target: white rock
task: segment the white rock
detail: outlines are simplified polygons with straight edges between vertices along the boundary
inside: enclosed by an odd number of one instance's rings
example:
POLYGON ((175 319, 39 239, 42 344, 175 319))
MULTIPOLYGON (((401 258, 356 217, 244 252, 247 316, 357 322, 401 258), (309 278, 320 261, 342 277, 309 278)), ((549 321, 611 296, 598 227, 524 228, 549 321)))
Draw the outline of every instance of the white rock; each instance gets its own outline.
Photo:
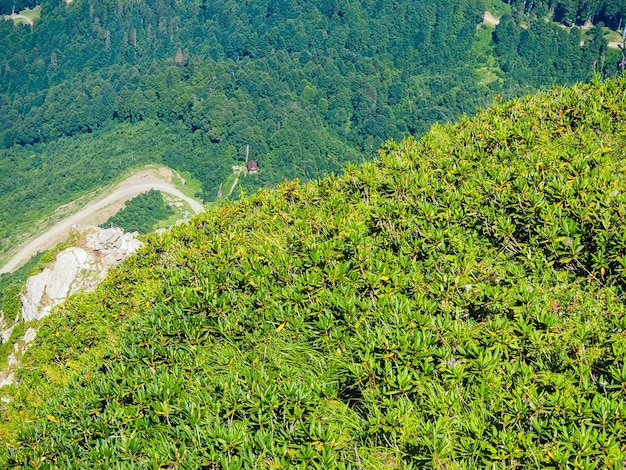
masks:
POLYGON ((39 314, 43 297, 48 283, 51 270, 47 268, 40 273, 27 279, 24 292, 21 296, 22 304, 22 315, 23 321, 27 322, 39 318, 39 314))
POLYGON ((26 332, 22 338, 22 341, 27 344, 31 343, 35 338, 36 336, 36 331, 34 328, 30 327, 26 332))
POLYGON ((123 236, 123 231, 116 228, 112 228, 108 229, 103 229, 97 232, 91 233, 86 236, 86 247, 87 247, 95 251, 100 251, 113 248, 119 248, 121 244, 121 240, 123 236))
POLYGON ((107 268, 109 268, 115 266, 119 261, 117 256, 116 256, 112 253, 108 253, 108 254, 104 256, 101 260, 102 264, 107 268))
POLYGON ((139 232, 135 232, 131 233, 128 233, 124 235, 123 243, 121 248, 127 252, 127 256, 136 251, 143 246, 143 243, 136 238, 139 232))
POLYGON ((42 308, 41 308, 38 319, 44 318, 50 314, 53 306, 49 305, 42 308))
POLYGON ((8 357, 8 364, 9 368, 16 365, 18 362, 16 354, 15 353, 11 353, 8 357))
POLYGON ((11 327, 2 331, 0 335, 2 340, 1 343, 5 343, 6 342, 10 339, 14 326, 11 327))
POLYGON ((7 375, 3 377, 0 377, 0 388, 6 386, 14 384, 15 382, 14 374, 12 372, 7 375))
POLYGON ((80 286, 75 282, 80 275, 84 275, 87 272, 96 270, 96 265, 95 261, 86 251, 79 248, 69 248, 58 255, 46 287, 46 293, 54 306, 62 301, 70 295, 81 290, 80 286))
POLYGON ((39 274, 28 279, 25 290, 22 296, 22 317, 24 321, 29 321, 43 318, 51 312, 52 308, 62 302, 71 295, 81 291, 90 291, 96 288, 99 283, 105 276, 108 269, 122 261, 144 244, 135 239, 136 234, 126 234, 119 228, 103 229, 90 226, 74 226, 74 231, 87 232, 85 239, 85 249, 76 247, 70 248, 58 254, 54 264, 39 274))

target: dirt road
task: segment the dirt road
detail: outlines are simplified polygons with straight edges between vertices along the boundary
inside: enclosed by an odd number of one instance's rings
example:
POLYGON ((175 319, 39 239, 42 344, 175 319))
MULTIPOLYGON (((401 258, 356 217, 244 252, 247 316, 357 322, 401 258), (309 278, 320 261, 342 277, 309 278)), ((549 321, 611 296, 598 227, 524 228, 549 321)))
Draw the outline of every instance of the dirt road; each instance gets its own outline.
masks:
POLYGON ((171 184, 173 173, 167 168, 143 170, 131 176, 116 186, 111 193, 102 198, 94 200, 77 212, 67 217, 47 230, 35 239, 24 245, 0 270, 0 274, 12 271, 27 261, 38 252, 52 248, 67 238, 73 225, 82 224, 90 224, 97 225, 105 222, 113 215, 122 208, 125 202, 135 197, 139 194, 153 189, 170 194, 188 203, 192 210, 196 213, 204 212, 204 206, 196 200, 185 195, 171 184))
POLYGON ((33 22, 32 19, 24 15, 20 14, 13 13, 10 15, 3 15, 5 20, 11 20, 20 19, 24 21, 30 25, 31 26, 33 26, 33 22))

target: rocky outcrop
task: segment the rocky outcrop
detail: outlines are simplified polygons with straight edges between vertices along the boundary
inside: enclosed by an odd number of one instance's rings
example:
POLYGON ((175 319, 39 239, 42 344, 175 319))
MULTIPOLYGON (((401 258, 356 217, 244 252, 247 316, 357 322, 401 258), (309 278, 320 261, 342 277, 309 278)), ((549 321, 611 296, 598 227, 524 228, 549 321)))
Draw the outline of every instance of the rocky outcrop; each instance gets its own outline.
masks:
POLYGON ((107 269, 117 264, 142 246, 142 243, 136 239, 137 233, 124 233, 121 229, 115 228, 109 229, 100 229, 96 232, 86 234, 86 248, 96 253, 103 267, 107 269))
MULTIPOLYGON (((78 234, 76 245, 57 254, 55 261, 40 273, 28 279, 21 297, 22 303, 22 320, 26 322, 43 318, 49 314, 54 307, 73 294, 93 290, 106 275, 108 270, 129 256, 143 245, 136 238, 136 233, 128 234, 117 228, 103 229, 97 227, 80 225, 73 227, 73 231, 78 234)), ((29 346, 36 336, 36 330, 30 327, 19 341, 14 344, 14 350, 8 357, 8 368, 0 373, 0 387, 15 383, 14 369, 19 363, 20 356, 29 346)), ((13 327, 0 332, 0 339, 4 342, 9 340, 13 327)))
POLYGON ((58 305, 71 295, 83 291, 92 291, 106 275, 107 270, 117 264, 138 249, 142 243, 135 239, 135 234, 128 234, 117 228, 105 229, 89 226, 75 226, 73 231, 78 231, 81 235, 76 247, 69 248, 59 253, 54 263, 40 273, 28 279, 22 297, 22 319, 26 322, 36 319, 40 319, 48 315, 54 306, 58 305))

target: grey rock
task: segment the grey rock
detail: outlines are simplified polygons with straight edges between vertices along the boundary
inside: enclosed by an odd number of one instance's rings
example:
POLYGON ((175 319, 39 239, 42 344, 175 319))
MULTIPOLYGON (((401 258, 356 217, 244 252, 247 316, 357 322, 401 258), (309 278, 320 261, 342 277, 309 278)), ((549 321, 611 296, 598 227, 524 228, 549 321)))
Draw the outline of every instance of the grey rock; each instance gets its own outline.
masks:
POLYGON ((1 343, 3 343, 7 342, 10 338, 14 328, 14 326, 11 327, 4 330, 0 333, 1 339, 1 343))
POLYGON ((28 279, 25 290, 22 296, 22 320, 27 321, 43 318, 51 312, 53 307, 61 303, 68 297, 78 292, 94 290, 110 268, 122 261, 143 245, 135 237, 137 233, 127 234, 118 228, 105 229, 89 226, 75 226, 74 230, 85 234, 84 248, 75 247, 69 248, 58 254, 54 264, 39 274, 28 279))
POLYGON ((35 339, 36 335, 36 331, 34 328, 30 327, 26 332, 22 338, 22 340, 25 344, 29 344, 30 343, 35 339))
POLYGON ((15 351, 8 356, 8 367, 10 368, 14 366, 18 363, 17 357, 15 351))
POLYGON ((0 388, 5 386, 14 384, 15 382, 15 378, 13 372, 11 372, 4 376, 0 376, 0 388))

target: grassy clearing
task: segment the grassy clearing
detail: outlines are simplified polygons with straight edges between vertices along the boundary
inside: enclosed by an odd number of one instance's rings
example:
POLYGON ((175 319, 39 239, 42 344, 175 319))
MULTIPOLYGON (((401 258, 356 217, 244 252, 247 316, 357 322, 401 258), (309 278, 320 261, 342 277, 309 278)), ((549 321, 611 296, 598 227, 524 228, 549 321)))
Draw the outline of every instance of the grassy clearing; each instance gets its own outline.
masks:
POLYGON ((503 1, 497 0, 485 0, 485 6, 486 10, 491 12, 496 18, 499 18, 505 14, 511 14, 511 6, 503 1))
POLYGON ((22 25, 28 25, 32 27, 36 21, 40 18, 41 14, 41 6, 37 4, 33 9, 27 8, 16 14, 8 15, 4 15, 2 18, 6 20, 13 20, 15 26, 22 25))
POLYGON ((18 14, 25 16, 31 20, 33 22, 41 18, 41 7, 42 6, 38 5, 31 9, 27 8, 23 10, 18 14))
POLYGON ((619 42, 619 43, 623 42, 623 37, 621 33, 610 29, 604 26, 603 31, 603 35, 607 42, 619 42))
POLYGON ((240 176, 240 175, 239 171, 237 174, 229 174, 224 181, 222 191, 223 189, 223 197, 227 196, 233 192, 238 180, 240 176))
POLYGON ((164 193, 163 196, 168 203, 173 212, 170 216, 155 223, 153 227, 154 230, 161 228, 167 228, 175 225, 178 221, 190 218, 194 213, 190 206, 186 202, 176 198, 169 194, 164 193))
POLYGON ((189 172, 184 171, 180 172, 173 170, 174 176, 172 179, 172 184, 179 190, 184 194, 190 197, 194 198, 197 194, 202 192, 202 183, 189 172))
POLYGON ((495 81, 503 81, 500 68, 493 54, 493 49, 492 34, 495 28, 486 24, 481 24, 478 29, 472 46, 472 50, 475 55, 477 64, 484 64, 483 66, 477 67, 476 71, 481 77, 480 83, 486 85, 495 81))

